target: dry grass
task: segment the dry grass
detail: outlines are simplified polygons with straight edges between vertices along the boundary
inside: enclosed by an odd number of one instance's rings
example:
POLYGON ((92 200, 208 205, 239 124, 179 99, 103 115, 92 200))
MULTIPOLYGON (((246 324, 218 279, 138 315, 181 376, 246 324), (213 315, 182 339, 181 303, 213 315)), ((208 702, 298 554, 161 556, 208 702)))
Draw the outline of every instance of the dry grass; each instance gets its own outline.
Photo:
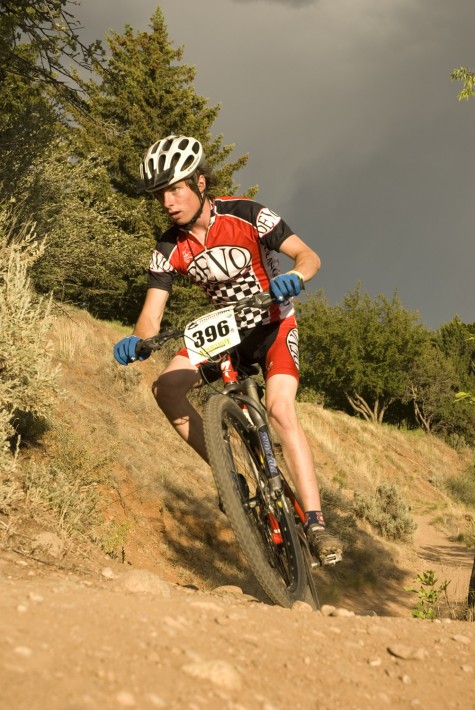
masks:
MULTIPOLYGON (((154 402, 150 387, 164 364, 157 354, 145 362, 124 368, 116 364, 112 356, 113 343, 125 333, 120 326, 95 320, 85 312, 70 308, 55 312, 51 335, 55 363, 61 365, 58 396, 53 429, 44 440, 44 448, 29 452, 30 464, 37 466, 37 485, 30 475, 28 496, 56 510, 54 523, 61 534, 92 540, 113 558, 155 570, 167 580, 213 588, 222 584, 237 584, 249 593, 259 595, 235 544, 225 517, 219 511, 209 467, 178 438, 154 402), (69 463, 68 484, 62 479, 64 500, 56 505, 51 494, 54 447, 63 446, 63 472, 69 463), (89 527, 86 514, 93 503, 89 527)), ((442 483, 449 477, 462 474, 470 455, 456 452, 433 437, 377 426, 306 402, 298 405, 301 419, 311 443, 328 507, 328 519, 338 528, 348 544, 347 558, 337 569, 320 573, 319 586, 324 600, 335 601, 353 595, 358 605, 370 605, 383 613, 400 597, 406 575, 420 573, 420 569, 409 571, 404 565, 410 557, 410 547, 378 538, 368 524, 356 521, 351 509, 355 489, 369 496, 378 486, 395 484, 409 507, 420 514, 430 511, 462 526, 465 509, 450 500, 442 483)))
POLYGON ((323 481, 328 485, 336 486, 349 495, 356 489, 369 494, 379 486, 395 484, 415 511, 427 511, 431 506, 446 508, 450 503, 450 498, 444 490, 443 483, 451 477, 458 475, 466 468, 473 456, 472 452, 458 453, 433 436, 428 436, 420 432, 405 432, 390 426, 380 426, 340 413, 331 412, 319 406, 299 404, 299 412, 303 426, 313 445, 314 455, 323 481))

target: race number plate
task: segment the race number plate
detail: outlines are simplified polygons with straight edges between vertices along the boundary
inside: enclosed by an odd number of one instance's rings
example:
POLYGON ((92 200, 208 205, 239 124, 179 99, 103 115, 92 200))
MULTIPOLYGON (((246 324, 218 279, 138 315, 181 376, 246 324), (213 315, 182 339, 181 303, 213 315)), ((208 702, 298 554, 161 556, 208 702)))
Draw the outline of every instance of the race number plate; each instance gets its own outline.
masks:
POLYGON ((184 333, 184 339, 191 363, 196 365, 213 357, 239 343, 240 339, 233 308, 229 307, 209 313, 189 323, 186 327, 184 333))

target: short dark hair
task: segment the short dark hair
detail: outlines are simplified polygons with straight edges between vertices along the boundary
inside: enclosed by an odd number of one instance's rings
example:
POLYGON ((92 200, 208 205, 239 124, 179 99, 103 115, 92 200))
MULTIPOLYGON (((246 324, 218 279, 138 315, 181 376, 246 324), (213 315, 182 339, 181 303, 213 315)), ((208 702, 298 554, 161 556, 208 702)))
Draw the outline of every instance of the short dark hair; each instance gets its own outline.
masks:
POLYGON ((218 187, 218 181, 216 175, 213 173, 211 168, 205 163, 199 167, 191 177, 186 179, 185 181, 190 187, 192 180, 195 184, 200 175, 204 175, 206 182, 206 189, 205 191, 206 195, 212 199, 217 196, 216 192, 218 187))

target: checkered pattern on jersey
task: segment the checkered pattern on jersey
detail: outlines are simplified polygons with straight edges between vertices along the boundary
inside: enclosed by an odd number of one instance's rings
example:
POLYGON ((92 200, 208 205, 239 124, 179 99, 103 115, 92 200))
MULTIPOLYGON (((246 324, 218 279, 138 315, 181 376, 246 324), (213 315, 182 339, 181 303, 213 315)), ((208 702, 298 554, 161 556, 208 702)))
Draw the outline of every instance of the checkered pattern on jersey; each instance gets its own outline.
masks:
MULTIPOLYGON (((261 292, 261 288, 253 275, 250 274, 235 281, 223 282, 208 282, 199 284, 203 289, 214 305, 219 308, 225 307, 231 301, 238 301, 261 292)), ((261 324, 267 324, 269 321, 269 312, 257 309, 245 308, 241 311, 235 311, 236 319, 239 330, 246 330, 251 329, 261 324)))

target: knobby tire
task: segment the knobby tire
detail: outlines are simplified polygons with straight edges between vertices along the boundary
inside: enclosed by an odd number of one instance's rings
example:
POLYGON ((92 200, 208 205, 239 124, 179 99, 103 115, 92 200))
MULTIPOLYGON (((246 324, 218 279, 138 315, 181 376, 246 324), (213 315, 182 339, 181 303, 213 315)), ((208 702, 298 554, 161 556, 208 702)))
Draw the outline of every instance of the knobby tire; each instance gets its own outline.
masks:
POLYGON ((308 600, 307 571, 295 523, 293 510, 284 494, 274 507, 275 516, 278 520, 283 541, 275 545, 267 514, 268 508, 258 480, 265 481, 265 474, 257 451, 249 434, 250 423, 238 405, 226 395, 215 395, 210 398, 205 406, 204 417, 205 440, 210 464, 221 501, 241 550, 245 558, 261 587, 270 600, 284 607, 290 607, 298 600, 308 600))
MULTIPOLYGON (((312 572, 312 566, 313 558, 307 543, 306 540, 302 545, 302 550, 304 562, 306 570, 308 586, 305 593, 304 601, 310 605, 315 610, 320 610, 320 603, 312 572)), ((302 535, 306 535, 304 534, 302 528, 302 535)))

